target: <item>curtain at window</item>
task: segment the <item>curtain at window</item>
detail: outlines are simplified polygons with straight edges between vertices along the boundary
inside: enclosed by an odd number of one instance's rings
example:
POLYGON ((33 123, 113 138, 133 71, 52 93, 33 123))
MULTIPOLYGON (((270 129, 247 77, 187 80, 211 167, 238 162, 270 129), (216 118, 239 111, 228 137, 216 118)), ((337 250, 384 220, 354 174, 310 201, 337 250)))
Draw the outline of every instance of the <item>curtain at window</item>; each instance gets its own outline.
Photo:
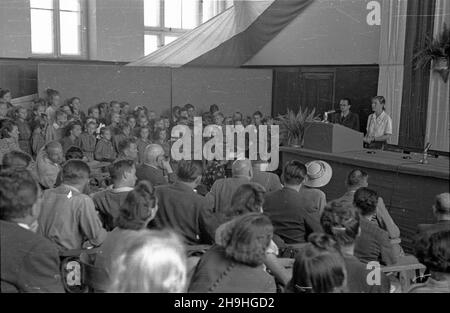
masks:
POLYGON ((404 58, 406 31, 407 0, 382 0, 382 5, 379 61, 380 69, 378 91, 378 95, 383 95, 386 99, 386 111, 391 116, 393 123, 393 135, 389 144, 397 145, 399 140, 400 121, 402 100, 404 73, 404 58))
MULTIPOLYGON (((446 84, 439 73, 432 71, 430 79, 429 99, 428 106, 427 123, 426 142, 429 142, 433 145, 432 150, 449 152, 450 140, 449 142, 450 124, 449 116, 450 114, 450 80, 446 84)), ((446 0, 437 0, 436 7, 434 34, 436 36, 441 32, 445 23, 450 27, 450 1, 446 0)))

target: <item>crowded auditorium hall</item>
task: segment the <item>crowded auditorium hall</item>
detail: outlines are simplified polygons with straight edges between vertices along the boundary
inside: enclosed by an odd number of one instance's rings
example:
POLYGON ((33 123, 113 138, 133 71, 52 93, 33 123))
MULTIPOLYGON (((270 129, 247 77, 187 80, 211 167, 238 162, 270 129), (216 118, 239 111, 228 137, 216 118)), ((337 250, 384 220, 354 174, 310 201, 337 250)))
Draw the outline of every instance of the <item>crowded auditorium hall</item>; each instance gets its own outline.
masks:
POLYGON ((371 293, 450 293, 450 252, 449 123, 450 1, 444 0, 202 0, 0 0, 0 293, 117 293, 252 294, 371 293))

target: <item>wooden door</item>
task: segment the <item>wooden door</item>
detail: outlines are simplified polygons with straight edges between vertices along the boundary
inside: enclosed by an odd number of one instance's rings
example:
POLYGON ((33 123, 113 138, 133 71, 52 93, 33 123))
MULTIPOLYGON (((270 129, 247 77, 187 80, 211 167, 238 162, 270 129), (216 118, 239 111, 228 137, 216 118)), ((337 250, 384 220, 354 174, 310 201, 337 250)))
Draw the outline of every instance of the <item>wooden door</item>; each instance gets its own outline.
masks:
POLYGON ((326 112, 332 110, 334 106, 334 93, 335 77, 334 72, 305 72, 301 74, 301 101, 302 107, 315 108, 316 110, 316 114, 322 115, 326 112))
POLYGON ((293 111, 297 112, 301 101, 300 76, 300 68, 280 68, 274 70, 273 91, 273 106, 272 111, 274 117, 286 114, 288 109, 295 110, 293 111))

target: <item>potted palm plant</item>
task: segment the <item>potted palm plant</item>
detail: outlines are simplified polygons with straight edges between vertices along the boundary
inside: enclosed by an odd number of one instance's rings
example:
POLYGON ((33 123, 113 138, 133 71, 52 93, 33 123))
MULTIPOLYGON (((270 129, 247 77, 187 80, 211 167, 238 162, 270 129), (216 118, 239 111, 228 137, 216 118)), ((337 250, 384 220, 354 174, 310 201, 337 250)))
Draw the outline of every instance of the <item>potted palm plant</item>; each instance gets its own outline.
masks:
POLYGON ((450 55, 450 28, 444 23, 444 28, 437 38, 433 38, 428 36, 426 40, 426 46, 421 50, 417 52, 414 56, 414 62, 417 69, 424 67, 432 63, 432 67, 434 71, 438 72, 443 78, 444 82, 448 81, 450 70, 449 71, 450 55))
POLYGON ((293 111, 289 109, 286 115, 278 117, 278 123, 280 127, 280 134, 282 138, 282 141, 287 143, 287 145, 294 147, 301 148, 303 147, 304 137, 305 132, 307 128, 308 123, 321 120, 315 114, 315 109, 310 110, 307 108, 303 109, 300 107, 297 114, 293 111))

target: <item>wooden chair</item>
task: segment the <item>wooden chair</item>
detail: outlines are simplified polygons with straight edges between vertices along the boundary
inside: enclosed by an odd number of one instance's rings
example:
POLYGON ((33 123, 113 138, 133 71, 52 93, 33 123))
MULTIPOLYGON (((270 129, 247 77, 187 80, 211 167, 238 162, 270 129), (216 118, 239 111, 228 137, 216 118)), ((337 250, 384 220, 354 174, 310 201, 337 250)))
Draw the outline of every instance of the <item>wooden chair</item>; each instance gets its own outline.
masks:
POLYGON ((404 257, 400 259, 398 263, 391 266, 382 267, 381 271, 387 275, 392 274, 397 274, 400 281, 400 285, 403 292, 405 292, 410 289, 411 282, 415 281, 417 277, 422 277, 423 272, 426 270, 426 267, 422 264, 414 257, 409 255, 404 257))

